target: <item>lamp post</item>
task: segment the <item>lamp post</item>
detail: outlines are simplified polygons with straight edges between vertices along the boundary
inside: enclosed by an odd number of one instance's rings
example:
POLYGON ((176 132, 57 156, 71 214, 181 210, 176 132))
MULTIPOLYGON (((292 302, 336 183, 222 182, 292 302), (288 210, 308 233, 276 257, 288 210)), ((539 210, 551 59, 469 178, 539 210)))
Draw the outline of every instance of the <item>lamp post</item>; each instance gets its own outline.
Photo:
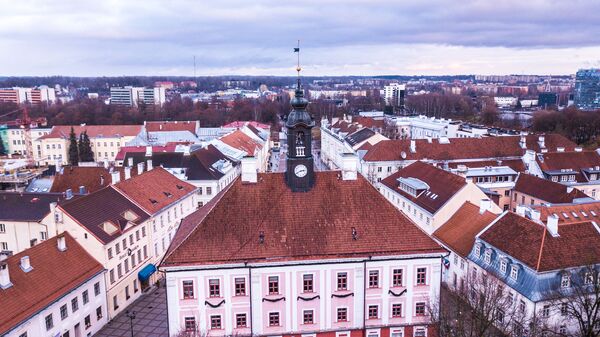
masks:
POLYGON ((133 321, 136 317, 136 315, 135 311, 130 312, 128 309, 126 312, 126 316, 130 319, 131 337, 134 337, 133 322, 133 321))

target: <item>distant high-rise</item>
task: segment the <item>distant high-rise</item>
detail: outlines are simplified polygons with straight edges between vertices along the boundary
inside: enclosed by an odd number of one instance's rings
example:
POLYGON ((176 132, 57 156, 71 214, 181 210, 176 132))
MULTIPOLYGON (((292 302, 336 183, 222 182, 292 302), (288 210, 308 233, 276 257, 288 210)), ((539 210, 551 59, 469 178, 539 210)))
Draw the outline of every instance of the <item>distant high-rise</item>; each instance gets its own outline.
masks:
POLYGON ((577 72, 576 76, 575 93, 574 98, 575 104, 579 109, 586 110, 591 110, 600 109, 600 69, 582 69, 577 72))
POLYGON ((0 88, 0 101, 5 102, 10 102, 20 104, 27 102, 33 104, 39 104, 44 103, 51 104, 56 101, 55 89, 44 85, 39 87, 31 88, 18 87, 8 88, 0 88))
POLYGON ((384 97, 386 105, 392 106, 401 110, 404 109, 405 88, 405 84, 394 83, 390 83, 392 84, 384 86, 384 97))
POLYGON ((559 105, 558 104, 558 96, 556 93, 552 92, 543 92, 538 94, 538 106, 544 108, 546 108, 559 105))
POLYGON ((163 87, 148 88, 138 87, 129 87, 114 87, 110 88, 111 99, 110 100, 111 104, 118 105, 137 106, 141 102, 148 105, 161 105, 165 103, 165 88, 163 87))

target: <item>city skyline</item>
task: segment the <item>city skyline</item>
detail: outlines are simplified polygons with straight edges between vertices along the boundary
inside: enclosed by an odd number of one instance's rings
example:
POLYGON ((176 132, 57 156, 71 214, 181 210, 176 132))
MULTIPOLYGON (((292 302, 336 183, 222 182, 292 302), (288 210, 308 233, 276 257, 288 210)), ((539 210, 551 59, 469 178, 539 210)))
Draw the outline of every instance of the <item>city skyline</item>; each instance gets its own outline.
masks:
POLYGON ((287 4, 267 0, 249 3, 241 1, 226 1, 215 4, 196 3, 182 0, 170 3, 169 8, 159 1, 131 2, 74 3, 61 1, 50 4, 34 1, 12 3, 0 15, 0 46, 13 52, 0 54, 0 76, 43 76, 47 75, 88 76, 148 75, 189 76, 194 74, 193 59, 195 55, 198 76, 215 75, 293 75, 295 66, 292 51, 298 38, 302 40, 303 75, 311 76, 364 75, 551 74, 558 75, 574 74, 578 68, 600 67, 600 26, 593 15, 600 10, 600 4, 590 1, 580 1, 575 4, 550 1, 521 2, 509 1, 499 3, 472 1, 454 7, 451 1, 404 1, 398 3, 355 1, 330 1, 325 4, 309 1, 287 4))

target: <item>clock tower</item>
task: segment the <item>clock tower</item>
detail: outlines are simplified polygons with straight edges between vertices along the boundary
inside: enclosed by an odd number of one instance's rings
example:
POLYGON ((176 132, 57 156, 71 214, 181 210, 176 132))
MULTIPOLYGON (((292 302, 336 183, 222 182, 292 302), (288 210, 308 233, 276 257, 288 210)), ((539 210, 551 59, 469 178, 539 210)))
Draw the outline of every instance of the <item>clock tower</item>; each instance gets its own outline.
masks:
MULTIPOLYGON (((287 141, 288 147, 286 169, 286 182, 289 188, 296 192, 304 192, 308 191, 313 187, 315 178, 314 171, 314 164, 312 154, 312 128, 316 125, 306 110, 309 101, 304 97, 304 93, 301 87, 299 74, 301 69, 298 64, 297 70, 298 74, 297 87, 295 91, 295 96, 291 101, 292 109, 288 116, 285 126, 287 129, 287 141)), ((299 53, 299 47, 294 50, 299 53)))

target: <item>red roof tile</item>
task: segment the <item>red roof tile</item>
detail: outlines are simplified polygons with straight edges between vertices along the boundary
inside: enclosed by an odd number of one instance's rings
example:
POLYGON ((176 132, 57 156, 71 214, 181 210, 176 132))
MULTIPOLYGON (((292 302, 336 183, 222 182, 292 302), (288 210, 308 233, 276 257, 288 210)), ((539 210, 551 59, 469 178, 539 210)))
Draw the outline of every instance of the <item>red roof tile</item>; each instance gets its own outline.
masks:
POLYGON ((481 239, 513 257, 535 270, 541 272, 600 263, 600 234, 591 221, 560 225, 558 231, 559 237, 553 237, 547 230, 545 226, 511 212, 501 218, 481 235, 481 239))
POLYGON ((354 181, 339 180, 339 172, 325 172, 316 172, 316 184, 310 191, 303 193, 294 193, 287 187, 283 173, 259 174, 259 182, 255 184, 244 184, 238 179, 210 205, 203 207, 183 220, 182 230, 177 233, 173 243, 161 266, 214 264, 250 261, 279 261, 396 254, 425 253, 436 253, 445 251, 391 205, 362 176, 354 181), (357 230, 358 240, 352 240, 352 227, 357 230), (261 230, 264 234, 264 243, 258 242, 261 230))
POLYGON ((523 193, 549 203, 572 203, 574 199, 581 198, 589 198, 586 194, 575 188, 571 192, 567 192, 568 187, 562 184, 528 174, 520 173, 516 181, 514 189, 517 192, 523 193))
MULTIPOLYGON (((115 158, 115 160, 124 160, 127 153, 146 153, 146 146, 124 146, 120 148, 120 149, 115 158)), ((175 152, 177 143, 170 142, 163 146, 152 146, 153 153, 166 152, 175 152)))
POLYGON ((2 315, 0 315, 0 334, 5 334, 8 330, 31 317, 55 301, 90 279, 103 271, 103 266, 85 251, 69 234, 65 233, 67 251, 59 251, 57 247, 57 237, 51 238, 37 245, 7 259, 10 278, 13 285, 9 288, 0 291, 0 308, 2 308, 2 315), (32 270, 26 274, 20 267, 20 259, 25 256, 29 256, 32 270))
MULTIPOLYGON (((51 188, 51 192, 59 192, 64 193, 67 189, 71 189, 73 193, 79 193, 79 187, 84 186, 88 194, 99 190, 111 184, 111 170, 103 167, 94 167, 64 166, 62 173, 57 173, 54 177, 53 183, 51 188)), ((120 172, 120 179, 125 181, 124 167, 111 168, 120 172)), ((137 175, 137 171, 135 167, 131 171, 131 177, 137 175)))
MULTIPOLYGON (((416 153, 410 152, 410 144, 411 140, 407 139, 401 140, 384 140, 374 145, 367 153, 364 157, 364 161, 389 161, 412 160, 421 160, 425 159, 434 160, 450 160, 473 159, 481 158, 484 159, 522 156, 525 150, 520 147, 520 136, 504 136, 500 137, 468 138, 450 138, 448 144, 439 143, 439 139, 433 139, 430 144, 426 139, 416 139, 416 153)), ((545 139, 546 144, 560 144, 566 147, 572 148, 576 145, 561 135, 545 135, 545 139)), ((528 149, 539 149, 539 145, 530 141, 526 143, 528 149)))
POLYGON ((433 214, 437 211, 461 189, 467 184, 465 178, 423 162, 417 161, 395 173, 381 181, 381 183, 396 192, 433 214), (398 178, 416 178, 429 185, 429 189, 421 193, 416 197, 400 189, 398 179, 398 178))
POLYGON ((192 134, 196 134, 196 130, 197 122, 195 121, 145 121, 145 127, 147 132, 170 131, 188 131, 192 133, 192 134))
POLYGON ((237 130, 229 134, 220 138, 222 142, 234 148, 244 151, 249 155, 254 156, 255 152, 262 148, 262 146, 260 143, 244 133, 240 130, 237 130))
POLYGON ((595 151, 583 151, 581 152, 551 152, 539 154, 536 159, 541 169, 545 172, 553 172, 560 171, 564 169, 572 169, 576 175, 576 180, 579 182, 584 182, 588 181, 589 177, 585 177, 582 171, 600 166, 600 155, 595 151))
POLYGON ((72 126, 76 135, 78 135, 84 131, 87 131, 87 135, 91 138, 98 137, 113 137, 136 136, 142 132, 142 125, 83 125, 85 126, 77 125, 74 126, 64 125, 54 126, 50 133, 39 138, 40 139, 59 138, 68 139, 72 126))
POLYGON ((375 119, 370 117, 356 116, 352 119, 353 123, 357 123, 363 126, 363 127, 370 128, 375 130, 384 128, 384 120, 382 119, 375 119))
POLYGON ((196 190, 196 187, 186 182, 180 180, 164 169, 160 167, 156 167, 130 179, 117 183, 114 187, 123 194, 139 206, 149 214, 152 215, 166 207, 178 201, 183 197, 196 190))
POLYGON ((479 207, 469 202, 465 202, 449 220, 432 234, 448 247, 465 258, 472 249, 477 234, 493 221, 498 216, 486 210, 482 215, 479 207))
POLYGON ((583 221, 595 221, 600 223, 600 201, 595 201, 593 202, 589 202, 578 204, 566 204, 535 206, 534 208, 540 210, 541 215, 540 219, 545 222, 550 214, 557 216, 559 220, 559 224, 580 222, 583 221))

